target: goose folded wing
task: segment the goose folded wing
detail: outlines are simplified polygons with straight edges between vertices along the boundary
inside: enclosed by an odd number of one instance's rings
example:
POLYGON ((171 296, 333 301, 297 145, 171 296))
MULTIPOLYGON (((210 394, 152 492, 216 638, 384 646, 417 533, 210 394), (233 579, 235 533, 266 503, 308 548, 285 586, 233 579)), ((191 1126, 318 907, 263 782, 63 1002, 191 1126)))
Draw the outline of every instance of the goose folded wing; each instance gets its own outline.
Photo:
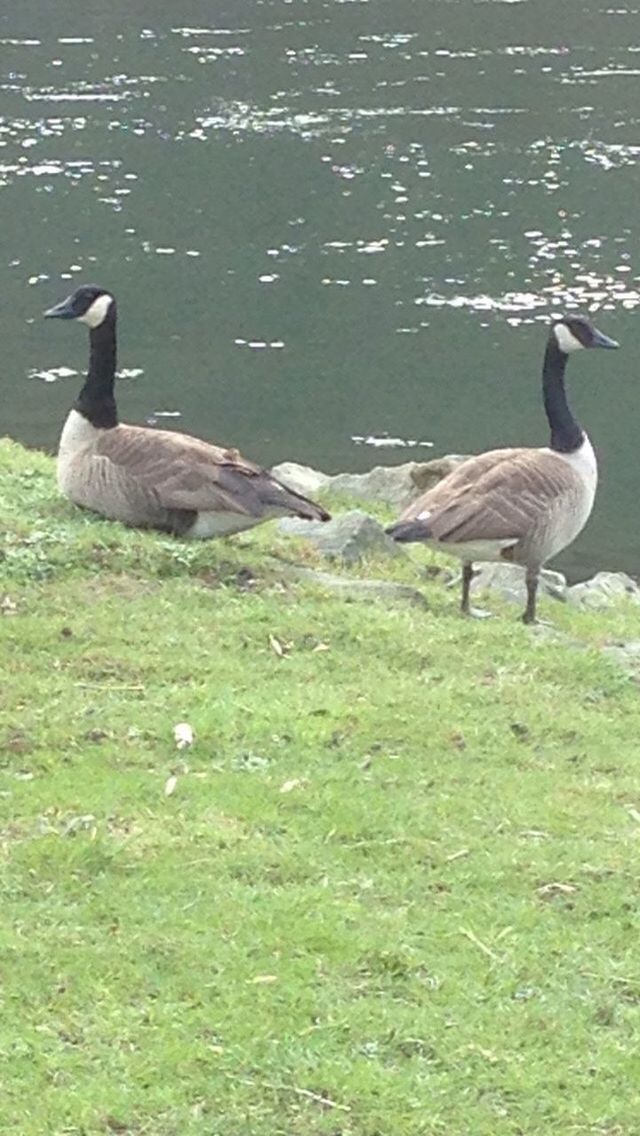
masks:
POLYGON ((544 451, 522 450, 512 452, 511 456, 484 470, 477 479, 453 491, 447 500, 441 500, 429 515, 429 529, 434 539, 454 543, 478 540, 517 540, 523 538, 573 494, 577 487, 577 474, 560 458, 544 451))
POLYGON ((223 448, 188 436, 165 431, 154 431, 139 427, 122 426, 107 432, 102 437, 96 452, 100 458, 106 458, 134 483, 137 492, 146 494, 153 503, 169 510, 208 511, 228 511, 260 516, 278 484, 265 471, 243 459, 237 450, 223 448))
POLYGON ((512 458, 516 451, 512 448, 486 452, 469 458, 456 467, 441 480, 406 507, 402 514, 402 519, 410 519, 418 517, 423 512, 433 512, 451 502, 458 493, 478 484, 483 476, 494 469, 503 462, 512 458))

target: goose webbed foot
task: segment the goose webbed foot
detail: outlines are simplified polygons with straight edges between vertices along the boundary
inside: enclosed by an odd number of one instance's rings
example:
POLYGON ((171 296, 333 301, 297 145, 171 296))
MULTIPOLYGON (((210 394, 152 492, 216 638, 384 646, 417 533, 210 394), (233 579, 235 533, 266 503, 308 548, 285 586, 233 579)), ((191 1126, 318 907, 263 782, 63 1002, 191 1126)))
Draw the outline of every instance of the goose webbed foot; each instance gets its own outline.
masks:
POLYGON ((462 587, 461 606, 460 610, 463 615, 473 618, 480 619, 491 618, 491 613, 483 609, 471 607, 470 602, 470 588, 472 580, 477 573, 473 568, 472 563, 464 562, 462 570, 462 587))
POLYGON ((493 613, 483 608, 469 607, 464 613, 467 617, 479 620, 493 618, 493 613))

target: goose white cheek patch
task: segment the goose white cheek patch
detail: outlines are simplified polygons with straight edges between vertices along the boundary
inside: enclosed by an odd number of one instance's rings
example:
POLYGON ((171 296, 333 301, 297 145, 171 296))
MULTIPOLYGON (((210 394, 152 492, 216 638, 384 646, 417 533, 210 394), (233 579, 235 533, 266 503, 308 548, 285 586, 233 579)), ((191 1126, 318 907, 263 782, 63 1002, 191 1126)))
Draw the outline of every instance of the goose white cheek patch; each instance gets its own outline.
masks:
POLYGON ((100 325, 104 320, 113 301, 113 297, 106 293, 97 297, 83 315, 78 317, 79 321, 87 324, 90 328, 94 328, 100 325))
POLYGON ((564 323, 557 323, 554 328, 555 337, 559 348, 564 354, 568 354, 583 347, 583 345, 564 323))

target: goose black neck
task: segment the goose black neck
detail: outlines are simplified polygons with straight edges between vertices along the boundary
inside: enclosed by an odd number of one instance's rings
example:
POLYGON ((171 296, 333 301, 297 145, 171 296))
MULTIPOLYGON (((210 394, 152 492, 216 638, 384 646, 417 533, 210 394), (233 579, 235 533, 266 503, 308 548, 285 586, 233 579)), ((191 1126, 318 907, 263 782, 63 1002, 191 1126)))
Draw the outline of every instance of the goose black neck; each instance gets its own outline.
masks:
POLYGON ((560 350, 553 335, 549 339, 545 354, 543 370, 543 385, 544 405, 551 432, 550 445, 552 449, 562 453, 569 453, 578 449, 584 440, 584 433, 574 417, 568 405, 565 388, 565 372, 567 355, 560 350))
POLYGON ((115 302, 112 303, 106 317, 100 325, 90 330, 90 357, 87 378, 74 407, 96 428, 108 429, 118 425, 117 410, 113 391, 115 378, 117 349, 116 342, 116 321, 115 302))

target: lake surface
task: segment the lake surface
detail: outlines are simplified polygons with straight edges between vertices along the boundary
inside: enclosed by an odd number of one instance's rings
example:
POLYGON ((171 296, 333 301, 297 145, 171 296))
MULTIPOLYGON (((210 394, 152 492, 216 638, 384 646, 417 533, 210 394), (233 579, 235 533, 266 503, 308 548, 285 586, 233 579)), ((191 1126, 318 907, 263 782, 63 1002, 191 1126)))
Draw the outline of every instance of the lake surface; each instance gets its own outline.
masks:
POLYGON ((609 566, 640 573, 638 428, 640 421, 640 288, 636 262, 640 143, 640 30, 635 6, 601 0, 309 0, 177 0, 160 5, 149 0, 21 0, 0 10, 0 205, 0 312, 2 323, 1 430, 30 445, 53 449, 87 355, 84 328, 43 322, 40 312, 84 280, 100 283, 118 294, 120 321, 120 414, 130 422, 155 421, 237 446, 265 465, 291 458, 334 471, 512 444, 546 443, 539 376, 549 315, 570 308, 592 311, 600 329, 622 342, 620 353, 584 353, 569 363, 573 402, 600 455, 601 487, 591 524, 558 565, 576 576, 609 566))

